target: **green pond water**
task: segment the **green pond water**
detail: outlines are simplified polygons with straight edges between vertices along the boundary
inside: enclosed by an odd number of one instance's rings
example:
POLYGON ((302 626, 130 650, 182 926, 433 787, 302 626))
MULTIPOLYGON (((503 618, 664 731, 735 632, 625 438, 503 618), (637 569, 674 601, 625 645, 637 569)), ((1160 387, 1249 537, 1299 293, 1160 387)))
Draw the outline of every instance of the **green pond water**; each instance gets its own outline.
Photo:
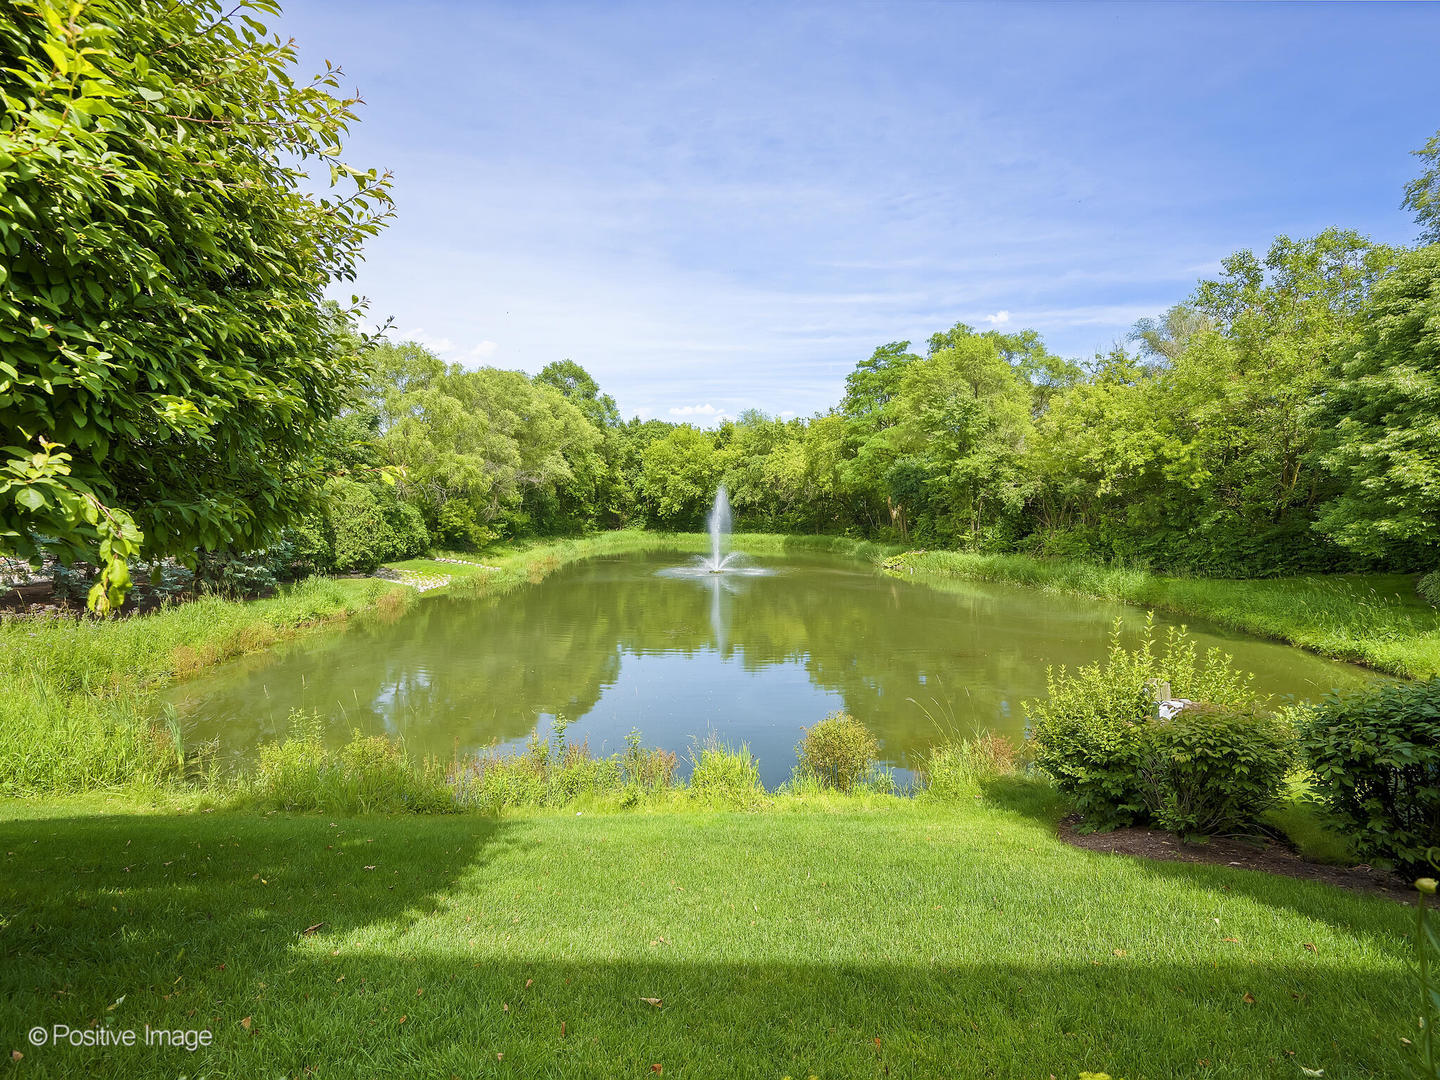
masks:
MULTIPOLYGON (((801 729, 835 710, 846 709, 877 733, 885 762, 904 769, 940 737, 986 731, 1021 737, 1023 700, 1043 694, 1046 665, 1081 665, 1100 658, 1117 615, 1132 637, 1146 616, 1140 609, 1043 593, 1016 586, 896 578, 860 562, 823 555, 749 559, 750 574, 686 573, 684 555, 640 555, 589 560, 560 570, 538 583, 495 598, 425 597, 413 611, 391 621, 368 620, 227 665, 171 688, 167 695, 194 739, 218 738, 222 757, 238 762, 288 732, 291 710, 315 710, 326 722, 328 739, 342 743, 353 730, 402 736, 411 753, 446 758, 495 746, 520 746, 533 731, 548 734, 557 714, 575 722, 566 735, 602 754, 622 749, 627 732, 638 728, 645 743, 677 750, 683 758, 712 732, 733 746, 745 741, 758 758, 767 787, 789 777, 801 729)), ((1191 621, 1201 649, 1219 645, 1270 694, 1313 700, 1332 688, 1353 688, 1377 678, 1363 669, 1191 621)))

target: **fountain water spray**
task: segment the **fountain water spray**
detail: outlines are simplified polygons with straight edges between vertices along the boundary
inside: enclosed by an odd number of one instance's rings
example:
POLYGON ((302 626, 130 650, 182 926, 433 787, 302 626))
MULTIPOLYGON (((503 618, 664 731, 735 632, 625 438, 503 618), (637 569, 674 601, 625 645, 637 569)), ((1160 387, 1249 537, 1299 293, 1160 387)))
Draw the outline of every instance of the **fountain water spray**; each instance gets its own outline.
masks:
POLYGON ((722 484, 717 490, 707 522, 710 544, 710 555, 698 555, 690 565, 683 567, 670 567, 658 571, 661 575, 676 577, 689 577, 721 575, 711 579, 715 587, 718 606, 718 590, 735 591, 740 578, 767 576, 775 572, 771 569, 750 564, 742 552, 727 551, 732 525, 732 515, 726 488, 722 484))
POLYGON ((714 502, 707 521, 707 526, 711 542, 711 558, 705 566, 711 573, 721 573, 733 555, 724 552, 725 541, 731 531, 732 518, 728 495, 725 487, 722 483, 717 489, 714 502))

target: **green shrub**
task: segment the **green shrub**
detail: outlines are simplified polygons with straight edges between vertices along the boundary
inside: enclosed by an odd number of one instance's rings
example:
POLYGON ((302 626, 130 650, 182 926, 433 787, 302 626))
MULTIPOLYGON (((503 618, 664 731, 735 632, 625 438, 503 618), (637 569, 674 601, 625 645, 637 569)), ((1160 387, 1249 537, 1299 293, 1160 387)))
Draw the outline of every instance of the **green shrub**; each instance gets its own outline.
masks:
POLYGON ((333 554, 332 568, 339 571, 372 571, 388 557, 393 546, 390 542, 388 525, 380 501, 372 487, 348 481, 333 482, 328 490, 327 510, 333 554))
POLYGON ((253 597, 273 591, 281 580, 291 577, 296 558, 292 543, 286 538, 269 548, 248 552, 199 552, 193 573, 194 589, 229 597, 253 597))
POLYGON ((334 568, 335 551, 333 534, 326 514, 322 511, 307 515, 297 520, 285 533, 295 558, 295 570, 300 573, 326 572, 334 568))
POLYGON ((1278 801, 1294 761, 1294 731, 1286 719, 1247 709, 1201 706, 1186 709, 1170 720, 1155 720, 1139 726, 1138 764, 1142 801, 1149 818, 1160 827, 1185 835, 1205 835, 1243 830, 1253 826, 1264 812, 1278 801))
POLYGON ((328 568, 342 572, 359 571, 368 573, 385 561, 422 555, 429 548, 429 537, 421 515, 415 507, 400 501, 387 486, 362 484, 340 478, 327 485, 325 516, 331 563, 328 568))
POLYGON ((1440 607, 1440 569, 1423 575, 1418 581, 1416 588, 1420 597, 1433 606, 1440 607))
MULTIPOLYGON (((193 569, 168 558, 149 563, 137 562, 131 564, 137 600, 171 600, 190 594, 210 593, 230 598, 252 598, 272 593, 282 580, 293 579, 297 565, 303 566, 291 538, 292 531, 287 529, 284 537, 269 548, 251 551, 197 551, 193 553, 193 569)), ((53 594, 57 599, 83 600, 99 574, 99 567, 77 561, 69 566, 57 565, 52 572, 53 594)))
POLYGON ((870 770, 879 750, 877 738, 860 721, 843 712, 836 712, 804 730, 804 737, 796 748, 799 772, 818 781, 821 785, 849 792, 870 770))
POLYGON ((389 559, 417 557, 424 555, 430 550, 430 538, 421 512, 416 506, 393 497, 386 504, 387 521, 392 529, 396 551, 389 559))
POLYGON ((758 764, 746 745, 742 744, 738 750, 731 750, 712 737, 691 756, 692 766, 689 789, 694 796, 727 805, 745 808, 756 806, 763 800, 765 792, 760 779, 758 764))
POLYGON ((449 550, 478 551, 500 537, 500 531, 480 521, 471 505, 463 500, 451 499, 435 510, 433 531, 436 542, 449 550))
POLYGON ((982 787, 987 781, 1017 772, 1017 756, 1015 746, 1002 737, 985 733, 972 740, 947 741, 934 746, 924 755, 917 769, 918 778, 926 795, 948 801, 970 799, 983 794, 982 787))
POLYGON ((1423 870, 1428 849, 1440 844, 1440 677, 1425 682, 1393 684, 1346 697, 1332 695, 1301 722, 1300 744, 1315 777, 1319 797, 1347 833, 1360 857, 1390 861, 1405 870, 1423 870))
POLYGON ((1157 649, 1153 616, 1148 617, 1138 646, 1127 650, 1122 641, 1120 620, 1116 621, 1106 659, 1070 673, 1064 668, 1047 671, 1047 700, 1022 703, 1029 722, 1028 734, 1036 765, 1056 780, 1057 786, 1072 799, 1087 829, 1106 829, 1131 824, 1150 815, 1140 770, 1157 684, 1168 682, 1172 696, 1230 708, 1254 707, 1253 677, 1231 667, 1231 657, 1214 648, 1199 658, 1195 644, 1183 628, 1170 628, 1161 651, 1157 649))

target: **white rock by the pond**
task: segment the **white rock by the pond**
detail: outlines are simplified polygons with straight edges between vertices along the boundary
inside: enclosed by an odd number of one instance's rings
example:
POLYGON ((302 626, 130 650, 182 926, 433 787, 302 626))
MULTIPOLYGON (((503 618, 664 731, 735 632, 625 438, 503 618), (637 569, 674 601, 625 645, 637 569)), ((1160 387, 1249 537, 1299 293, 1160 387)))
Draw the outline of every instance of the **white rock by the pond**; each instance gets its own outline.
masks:
POLYGON ((1169 720, 1180 714, 1188 707, 1196 706, 1198 702, 1188 699, 1172 699, 1161 700, 1157 705, 1158 718, 1162 720, 1169 720))
POLYGON ((478 567, 490 571, 497 571, 501 569, 500 567, 492 566, 467 560, 437 556, 431 561, 478 567))
POLYGON ((450 575, 428 575, 410 571, 397 571, 388 567, 380 567, 372 576, 377 578, 411 587, 422 593, 429 590, 443 587, 451 582, 450 575))

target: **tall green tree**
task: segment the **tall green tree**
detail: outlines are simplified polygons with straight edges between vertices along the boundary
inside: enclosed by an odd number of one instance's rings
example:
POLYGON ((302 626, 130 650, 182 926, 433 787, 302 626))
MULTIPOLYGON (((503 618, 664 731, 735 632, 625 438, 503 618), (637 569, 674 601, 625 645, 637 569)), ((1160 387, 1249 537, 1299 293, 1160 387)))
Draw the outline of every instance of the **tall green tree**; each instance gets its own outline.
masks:
POLYGON ((704 524, 705 515, 724 472, 725 460, 718 450, 716 433, 681 424, 672 426, 661 436, 648 443, 641 452, 642 468, 636 484, 637 494, 644 503, 649 521, 667 528, 697 528, 704 524))
POLYGON ((889 482, 900 455, 894 427, 898 421, 896 401, 906 369, 922 358, 911 351, 909 340, 879 346, 867 360, 861 360, 846 378, 846 392, 839 411, 846 421, 847 454, 842 470, 843 485, 852 493, 855 514, 867 530, 895 529, 903 535, 908 531, 903 504, 896 503, 894 485, 889 482))
POLYGON ((1191 297, 1160 320, 1140 322, 1133 336, 1141 345, 1140 357, 1111 356, 1085 383, 1061 394, 1041 421, 1031 457, 1039 484, 1035 509, 1044 548, 1112 557, 1134 557, 1211 572, 1274 573, 1323 568, 1354 560, 1310 529, 1318 505, 1335 492, 1335 480, 1319 455, 1327 425, 1320 412, 1332 381, 1332 357, 1359 333, 1372 291, 1395 260, 1395 252, 1348 231, 1330 230, 1310 239, 1278 238, 1263 257, 1243 250, 1222 261, 1222 275, 1201 282, 1191 297))
POLYGON ((558 390, 527 378, 523 373, 489 368, 471 370, 445 363, 416 342, 387 343, 372 350, 370 395, 379 420, 379 448, 384 462, 396 471, 399 494, 420 508, 431 535, 444 544, 469 549, 507 532, 531 531, 531 514, 548 500, 587 499, 601 464, 597 453, 603 437, 579 409, 558 390))
POLYGON ((1425 146, 1413 153, 1427 163, 1427 167, 1407 185, 1402 207, 1414 213, 1416 222, 1421 228, 1420 243, 1425 244, 1440 243, 1440 130, 1427 141, 1425 146))
POLYGON ((1182 413, 1172 407, 1163 372, 1118 348, 1097 361, 1088 378, 1060 394, 1036 422, 1036 433, 1025 454, 1035 482, 1031 512, 1039 546, 1061 554, 1136 555, 1127 542, 1130 537, 1164 532, 1173 519, 1185 520, 1185 505, 1193 501, 1193 488, 1198 481, 1194 449, 1184 435, 1182 413))
POLYGON ((977 333, 960 323, 931 339, 931 351, 924 360, 907 366, 895 404, 897 444, 902 455, 887 477, 893 499, 918 511, 939 537, 973 545, 989 537, 1004 518, 1018 514, 1026 497, 1026 471, 1021 456, 1031 429, 1031 386, 1002 350, 1002 337, 977 333))
POLYGON ((908 365, 921 358, 910 351, 910 341, 900 341, 877 347, 869 359, 858 362, 846 379, 846 392, 841 407, 842 413, 850 420, 868 422, 872 428, 881 428, 893 423, 886 410, 899 391, 901 379, 908 365))
POLYGON ((553 508, 548 500, 534 507, 536 518, 546 518, 545 527, 623 526, 628 520, 633 493, 626 481, 624 463, 626 458, 625 437, 618 409, 612 396, 602 393, 596 380, 578 363, 567 359, 548 364, 536 375, 535 382, 555 389, 575 406, 600 433, 601 440, 594 456, 587 456, 571 482, 558 489, 553 508))
POLYGON ((619 411, 614 400, 610 395, 601 393, 598 383, 581 365, 570 359, 548 363, 536 376, 534 381, 554 388, 580 409, 591 423, 600 428, 613 427, 620 423, 619 411))
POLYGON ((1179 358, 1196 338, 1213 327, 1212 319, 1205 313, 1188 304, 1174 304, 1160 319, 1144 318, 1136 322, 1129 336, 1130 340, 1138 344, 1142 354, 1148 359, 1165 363, 1172 362, 1179 358))
POLYGON ((0 549, 37 561, 46 543, 60 556, 100 562, 104 569, 91 601, 102 608, 120 599, 129 583, 126 559, 262 546, 305 505, 320 479, 315 454, 327 421, 343 407, 360 361, 328 331, 320 300, 328 283, 352 278, 362 245, 389 215, 389 176, 345 164, 341 147, 360 99, 339 95, 340 70, 297 82, 294 46, 268 34, 254 16, 279 12, 268 0, 223 9, 215 0, 163 3, 142 0, 12 0, 0 17, 0 530, 0 549))
POLYGON ((1316 526, 1349 548, 1366 554, 1390 556, 1431 568, 1440 567, 1440 244, 1405 254, 1396 270, 1377 284, 1360 338, 1340 355, 1335 383, 1327 398, 1324 415, 1333 425, 1334 437, 1326 451, 1326 462, 1344 481, 1343 491, 1325 506, 1316 526))

